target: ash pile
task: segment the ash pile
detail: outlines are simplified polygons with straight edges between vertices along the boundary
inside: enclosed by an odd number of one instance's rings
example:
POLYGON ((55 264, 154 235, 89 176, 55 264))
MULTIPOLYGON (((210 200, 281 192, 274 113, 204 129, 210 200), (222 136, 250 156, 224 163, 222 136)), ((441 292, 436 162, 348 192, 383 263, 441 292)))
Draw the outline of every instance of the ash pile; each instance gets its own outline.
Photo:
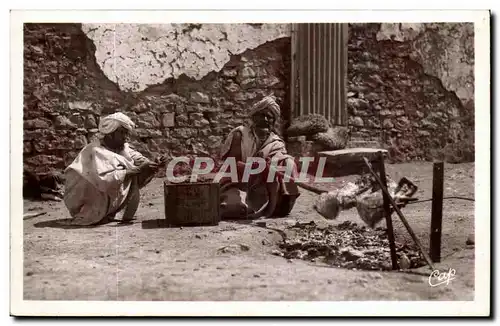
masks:
MULTIPOLYGON (((288 259, 300 259, 323 263, 341 268, 367 270, 392 270, 390 252, 386 229, 381 227, 373 229, 358 225, 354 222, 346 221, 337 225, 320 228, 313 221, 309 223, 299 223, 290 227, 294 234, 292 238, 286 239, 279 245, 280 250, 274 253, 288 259)), ((425 265, 425 261, 418 250, 413 249, 404 244, 396 243, 396 252, 400 269, 418 268, 425 265)))

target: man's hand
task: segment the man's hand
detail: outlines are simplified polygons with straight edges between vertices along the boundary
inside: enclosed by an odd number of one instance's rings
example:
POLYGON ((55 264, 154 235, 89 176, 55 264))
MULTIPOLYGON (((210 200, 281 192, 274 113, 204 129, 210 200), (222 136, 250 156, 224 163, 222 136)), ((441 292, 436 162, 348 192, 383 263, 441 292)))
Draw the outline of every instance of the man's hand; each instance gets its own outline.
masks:
POLYGON ((158 165, 162 165, 166 164, 167 160, 167 157, 163 155, 159 156, 155 159, 155 161, 158 165))
POLYGON ((128 176, 135 175, 140 173, 144 170, 146 169, 150 169, 154 171, 154 172, 158 171, 161 167, 165 165, 168 159, 164 156, 159 156, 153 161, 147 159, 141 162, 138 162, 139 164, 127 170, 126 176, 127 175, 128 176))
POLYGON ((154 162, 151 162, 150 165, 154 170, 157 170, 162 167, 166 165, 167 161, 167 159, 164 155, 157 157, 154 162))

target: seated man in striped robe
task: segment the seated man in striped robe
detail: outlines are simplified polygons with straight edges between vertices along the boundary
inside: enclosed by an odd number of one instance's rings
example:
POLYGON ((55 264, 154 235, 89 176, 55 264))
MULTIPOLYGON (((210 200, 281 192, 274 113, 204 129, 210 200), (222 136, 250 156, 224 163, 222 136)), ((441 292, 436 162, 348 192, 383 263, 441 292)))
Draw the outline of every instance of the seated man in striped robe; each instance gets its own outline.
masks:
MULTIPOLYGON (((222 146, 221 155, 222 159, 235 158, 237 165, 239 179, 249 158, 254 157, 263 158, 266 162, 265 170, 250 178, 247 184, 248 198, 266 197, 264 201, 265 205, 259 208, 261 201, 255 200, 260 203, 243 213, 239 218, 265 218, 273 216, 282 217, 288 215, 292 209, 296 200, 300 195, 298 188, 294 181, 298 174, 294 158, 287 153, 286 145, 279 132, 280 108, 273 97, 267 96, 254 105, 249 113, 249 120, 247 124, 237 127, 231 131, 222 146), (275 160, 275 166, 290 166, 289 180, 285 178, 285 173, 278 171, 269 183, 267 179, 271 166, 271 160, 275 160), (261 194, 252 193, 254 189, 261 194)), ((230 190, 231 183, 227 177, 220 180, 223 199, 225 190, 230 190)), ((228 214, 231 215, 231 209, 228 209, 228 214)), ((222 218, 225 218, 223 209, 222 218)), ((226 216, 232 218, 237 216, 226 216)))
POLYGON ((116 214, 123 210, 122 222, 128 222, 132 220, 137 210, 139 203, 139 190, 151 181, 154 175, 165 162, 164 158, 159 158, 153 162, 131 148, 127 141, 128 134, 135 126, 134 122, 123 113, 118 112, 102 118, 99 125, 100 138, 84 147, 75 159, 65 170, 65 183, 64 202, 73 219, 67 223, 71 225, 89 225, 102 224, 113 220, 116 214))

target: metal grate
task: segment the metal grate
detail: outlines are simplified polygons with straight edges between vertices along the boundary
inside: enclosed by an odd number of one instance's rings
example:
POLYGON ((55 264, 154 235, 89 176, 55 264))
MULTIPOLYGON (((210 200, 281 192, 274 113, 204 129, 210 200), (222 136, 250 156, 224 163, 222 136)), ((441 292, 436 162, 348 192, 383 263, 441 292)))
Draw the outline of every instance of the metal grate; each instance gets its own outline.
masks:
POLYGON ((331 121, 335 125, 347 125, 346 93, 347 71, 347 54, 348 24, 334 23, 304 23, 292 25, 292 78, 291 97, 292 110, 295 116, 307 114, 321 114, 331 121))

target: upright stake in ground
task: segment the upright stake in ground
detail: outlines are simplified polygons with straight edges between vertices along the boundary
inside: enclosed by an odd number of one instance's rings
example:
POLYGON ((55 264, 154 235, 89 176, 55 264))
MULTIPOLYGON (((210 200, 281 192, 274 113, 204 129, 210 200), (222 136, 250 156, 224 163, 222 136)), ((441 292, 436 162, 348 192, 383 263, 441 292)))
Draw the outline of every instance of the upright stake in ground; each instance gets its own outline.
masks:
POLYGON ((443 194, 444 180, 444 162, 436 162, 433 166, 433 184, 432 207, 430 241, 430 256, 433 262, 440 262, 441 237, 442 223, 443 194))
MULTIPOLYGON (((383 205, 385 216, 389 243, 392 265, 392 269, 395 270, 399 268, 397 258, 396 251, 394 234, 391 215, 390 202, 388 196, 383 192, 383 205)), ((381 182, 387 187, 387 183, 383 153, 380 151, 378 154, 378 167, 380 175, 381 182)))
POLYGON ((370 163, 366 157, 363 157, 364 161, 370 172, 379 184, 383 192, 388 198, 391 204, 403 223, 410 235, 413 239, 427 263, 431 269, 435 270, 434 266, 430 258, 413 231, 399 208, 392 197, 391 198, 386 186, 385 187, 382 183, 378 175, 374 172, 370 163))

